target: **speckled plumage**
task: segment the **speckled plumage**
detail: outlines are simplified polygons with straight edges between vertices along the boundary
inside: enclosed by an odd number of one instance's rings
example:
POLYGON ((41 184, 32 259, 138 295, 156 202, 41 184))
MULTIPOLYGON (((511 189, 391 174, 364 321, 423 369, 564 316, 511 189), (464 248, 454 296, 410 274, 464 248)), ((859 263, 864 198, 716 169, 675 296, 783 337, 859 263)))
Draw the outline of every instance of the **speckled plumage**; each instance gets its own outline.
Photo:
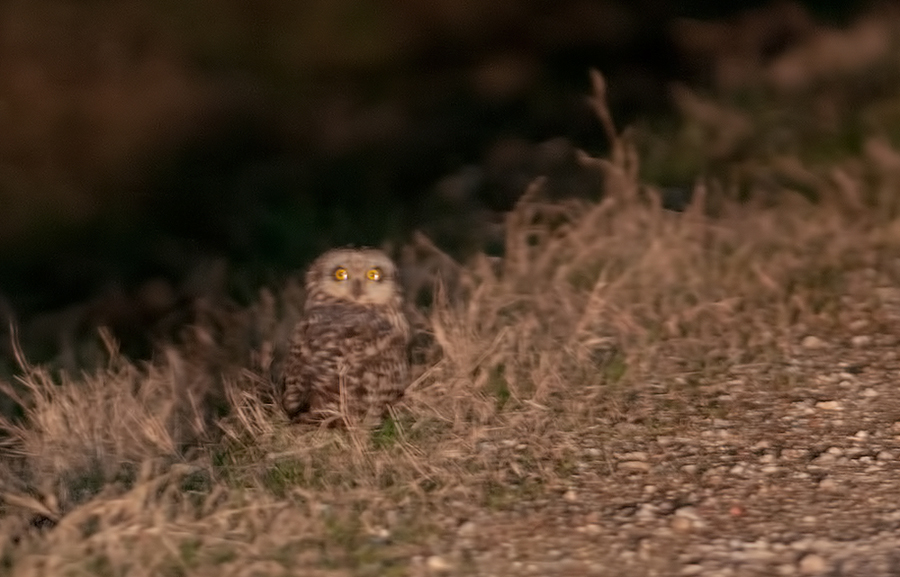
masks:
POLYGON ((333 249, 323 254, 311 264, 306 275, 306 299, 302 318, 295 328, 284 368, 282 406, 292 420, 303 422, 342 424, 348 419, 356 421, 381 417, 389 405, 401 397, 409 379, 408 347, 410 338, 409 324, 402 311, 402 299, 396 265, 381 251, 374 249, 333 249))

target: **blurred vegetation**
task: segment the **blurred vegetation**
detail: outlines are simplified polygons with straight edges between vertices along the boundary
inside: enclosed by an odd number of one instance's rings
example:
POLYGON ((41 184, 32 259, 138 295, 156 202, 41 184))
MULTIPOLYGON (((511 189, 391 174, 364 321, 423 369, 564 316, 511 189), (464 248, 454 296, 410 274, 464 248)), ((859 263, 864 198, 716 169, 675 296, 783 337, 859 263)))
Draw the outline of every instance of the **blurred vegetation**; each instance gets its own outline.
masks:
MULTIPOLYGON (((356 0, 302 2, 172 1, 10 1, 0 7, 0 313, 24 326, 22 336, 41 360, 62 347, 60 333, 79 334, 110 325, 130 352, 146 355, 148 342, 129 350, 129 335, 146 342, 149 326, 170 332, 193 313, 184 311, 200 298, 253 301, 259 286, 281 282, 321 250, 337 244, 400 244, 419 228, 456 257, 502 244, 502 219, 533 177, 548 174, 555 197, 595 197, 603 192, 596 178, 578 171, 576 149, 602 152, 608 145, 586 99, 589 67, 601 69, 610 82, 609 102, 622 125, 635 125, 645 178, 683 194, 700 174, 728 173, 746 157, 802 150, 825 159, 860 149, 862 133, 875 124, 892 139, 897 131, 896 66, 865 30, 851 44, 864 54, 839 74, 793 82, 790 70, 780 76, 770 70, 825 35, 856 25, 859 3, 812 4, 745 2, 726 8, 715 2, 577 2, 440 0, 429 4, 356 0), (713 114, 733 116, 734 130, 713 134, 724 124, 713 114), (715 98, 718 112, 706 110, 702 94, 715 98)), ((889 7, 861 12, 882 15, 889 7)))

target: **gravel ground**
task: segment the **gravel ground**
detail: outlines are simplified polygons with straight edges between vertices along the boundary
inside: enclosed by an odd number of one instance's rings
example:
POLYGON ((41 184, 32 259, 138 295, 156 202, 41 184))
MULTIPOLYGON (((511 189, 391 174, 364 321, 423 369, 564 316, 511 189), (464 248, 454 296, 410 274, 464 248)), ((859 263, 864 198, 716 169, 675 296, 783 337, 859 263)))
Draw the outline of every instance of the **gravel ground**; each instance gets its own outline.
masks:
MULTIPOLYGON (((711 416, 709 410, 686 416, 678 434, 661 434, 645 423, 622 422, 609 428, 604 422, 562 441, 581 447, 572 473, 563 484, 501 510, 485 509, 462 503, 445 540, 434 545, 439 554, 414 558, 412 574, 545 575, 868 575, 900 575, 900 479, 900 395, 895 384, 898 373, 897 340, 893 335, 858 334, 833 343, 813 335, 800 339, 788 366, 735 366, 731 379, 701 392, 714 402, 721 417, 711 416)), ((515 452, 515 441, 499 444, 515 452)))

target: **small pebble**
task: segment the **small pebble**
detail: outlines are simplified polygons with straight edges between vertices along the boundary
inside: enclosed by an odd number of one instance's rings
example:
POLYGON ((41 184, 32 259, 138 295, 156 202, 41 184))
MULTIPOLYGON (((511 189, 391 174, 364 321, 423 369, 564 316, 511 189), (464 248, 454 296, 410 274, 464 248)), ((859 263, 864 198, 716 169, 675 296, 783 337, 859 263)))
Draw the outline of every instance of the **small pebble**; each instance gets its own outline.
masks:
POLYGON ((457 534, 461 537, 466 538, 475 536, 477 531, 477 527, 474 522, 469 521, 462 524, 458 529, 457 534))
POLYGON ((814 554, 807 554, 800 560, 799 567, 800 572, 806 575, 817 575, 823 573, 827 567, 825 560, 821 556, 814 554))
POLYGON ((825 478, 819 482, 818 487, 821 490, 831 492, 836 491, 838 487, 836 482, 829 478, 825 478))
POLYGON ((623 461, 618 464, 617 468, 622 471, 645 472, 650 470, 650 465, 643 461, 623 461))
POLYGON ((842 409, 841 404, 837 401, 832 400, 828 401, 823 401, 817 402, 815 406, 817 409, 826 410, 837 411, 842 409))
POLYGON ((818 349, 822 349, 827 347, 827 343, 821 339, 813 335, 809 335, 802 340, 801 345, 804 348, 812 350, 818 349))
POLYGON ((814 464, 819 465, 826 465, 836 462, 837 458, 834 454, 830 453, 823 453, 814 460, 814 464))
POLYGON ((438 555, 433 555, 427 558, 426 564, 429 570, 436 573, 448 573, 452 568, 451 564, 442 557, 438 555))
POLYGON ((794 575, 797 571, 796 567, 792 564, 787 563, 781 565, 777 567, 777 574, 783 576, 788 577, 794 575))
POLYGON ((373 542, 378 543, 386 543, 390 539, 391 535, 389 529, 382 527, 373 529, 371 536, 373 542))
POLYGON ((695 507, 691 506, 685 506, 678 509, 673 514, 678 517, 683 517, 694 520, 700 520, 701 518, 695 507))
POLYGON ((646 503, 641 505, 635 515, 636 518, 642 520, 651 520, 656 518, 657 508, 652 504, 646 503))
POLYGON ((592 535, 596 535, 601 533, 601 527, 596 524, 589 524, 582 527, 582 532, 592 535))
POLYGON ((648 457, 646 452, 639 451, 635 452, 630 452, 623 455, 621 457, 623 461, 646 461, 648 457))
POLYGON ((859 335, 852 337, 851 342, 852 346, 856 348, 863 348, 870 345, 872 341, 872 337, 868 335, 859 335))
POLYGON ((752 548, 745 551, 741 556, 744 560, 759 564, 769 562, 776 556, 775 553, 765 548, 752 548))
POLYGON ((688 533, 694 528, 694 524, 692 520, 686 517, 675 516, 672 520, 670 525, 672 530, 678 533, 688 533))

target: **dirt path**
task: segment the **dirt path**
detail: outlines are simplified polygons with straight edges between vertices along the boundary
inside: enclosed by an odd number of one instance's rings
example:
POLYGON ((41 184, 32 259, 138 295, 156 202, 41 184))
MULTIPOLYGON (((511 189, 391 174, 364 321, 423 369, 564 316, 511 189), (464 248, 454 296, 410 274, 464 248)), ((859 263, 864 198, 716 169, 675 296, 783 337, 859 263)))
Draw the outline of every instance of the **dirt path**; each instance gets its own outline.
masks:
POLYGON ((540 575, 900 575, 900 460, 900 397, 896 340, 892 335, 860 335, 832 345, 816 337, 803 340, 789 366, 751 366, 735 369, 733 379, 702 391, 709 404, 686 416, 678 435, 659 434, 647 423, 604 424, 575 434, 581 453, 573 464, 576 472, 554 490, 495 511, 473 509, 460 515, 456 534, 446 540, 444 554, 414 559, 415 574, 540 575))

